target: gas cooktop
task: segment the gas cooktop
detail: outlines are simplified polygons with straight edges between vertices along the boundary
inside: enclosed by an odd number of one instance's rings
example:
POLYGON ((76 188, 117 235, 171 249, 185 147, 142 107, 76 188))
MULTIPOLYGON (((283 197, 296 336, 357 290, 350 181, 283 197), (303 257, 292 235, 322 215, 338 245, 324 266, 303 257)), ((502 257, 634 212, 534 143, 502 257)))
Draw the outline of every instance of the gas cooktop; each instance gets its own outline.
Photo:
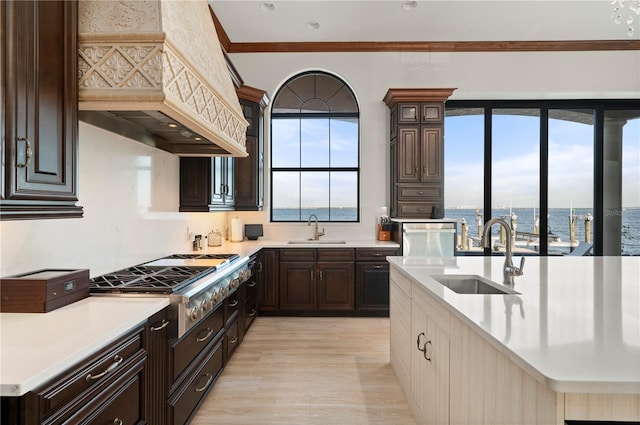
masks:
POLYGON ((176 254, 153 261, 96 277, 90 280, 90 292, 97 293, 144 293, 171 294, 179 291, 183 288, 239 258, 239 254, 176 254))

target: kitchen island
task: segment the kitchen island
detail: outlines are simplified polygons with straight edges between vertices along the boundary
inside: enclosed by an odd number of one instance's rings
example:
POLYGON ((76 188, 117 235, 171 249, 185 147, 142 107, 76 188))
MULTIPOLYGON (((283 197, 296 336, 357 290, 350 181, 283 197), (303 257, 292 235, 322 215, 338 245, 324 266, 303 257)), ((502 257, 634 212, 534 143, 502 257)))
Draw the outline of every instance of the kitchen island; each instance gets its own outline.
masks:
POLYGON ((391 268, 391 356, 392 364, 409 398, 418 422, 461 423, 562 423, 566 420, 640 421, 640 284, 640 258, 630 257, 527 257, 523 276, 516 277, 512 294, 459 294, 435 280, 454 275, 475 275, 502 284, 504 257, 425 258, 388 257, 391 268))

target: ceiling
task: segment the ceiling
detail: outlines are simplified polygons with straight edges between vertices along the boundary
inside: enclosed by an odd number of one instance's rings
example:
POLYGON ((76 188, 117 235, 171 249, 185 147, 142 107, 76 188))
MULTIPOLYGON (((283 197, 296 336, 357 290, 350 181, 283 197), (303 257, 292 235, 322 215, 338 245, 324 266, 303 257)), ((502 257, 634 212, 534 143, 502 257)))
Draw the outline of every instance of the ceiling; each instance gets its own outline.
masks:
MULTIPOLYGON (((634 15, 634 35, 628 36, 625 22, 617 26, 613 21, 611 0, 426 0, 411 2, 400 0, 361 0, 343 1, 283 0, 261 1, 237 0, 207 0, 232 44, 253 43, 340 42, 462 42, 505 41, 540 41, 633 40, 640 41, 640 16, 634 15)), ((630 14, 629 5, 632 0, 627 0, 624 19, 630 14)))

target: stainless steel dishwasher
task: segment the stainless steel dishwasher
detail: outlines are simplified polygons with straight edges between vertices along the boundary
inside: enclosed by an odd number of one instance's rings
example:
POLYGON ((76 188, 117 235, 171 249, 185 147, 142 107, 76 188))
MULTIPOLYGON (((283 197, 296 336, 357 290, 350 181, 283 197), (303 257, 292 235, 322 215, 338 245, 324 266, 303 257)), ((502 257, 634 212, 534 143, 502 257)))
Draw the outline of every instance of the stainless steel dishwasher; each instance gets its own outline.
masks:
POLYGON ((426 256, 449 257, 455 255, 456 239, 456 221, 433 221, 413 222, 407 222, 401 221, 396 223, 394 235, 394 239, 401 244, 402 256, 426 256))

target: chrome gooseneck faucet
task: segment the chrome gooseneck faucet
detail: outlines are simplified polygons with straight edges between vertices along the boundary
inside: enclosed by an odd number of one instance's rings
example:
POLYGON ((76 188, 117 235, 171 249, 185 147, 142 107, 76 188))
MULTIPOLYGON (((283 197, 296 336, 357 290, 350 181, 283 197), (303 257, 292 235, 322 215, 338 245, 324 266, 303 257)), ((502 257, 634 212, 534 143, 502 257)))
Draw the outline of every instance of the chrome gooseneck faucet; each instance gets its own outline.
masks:
POLYGON ((311 224, 311 219, 314 218, 315 220, 315 224, 313 240, 319 240, 320 236, 324 236, 324 227, 322 232, 318 232, 318 219, 316 215, 315 214, 311 214, 308 219, 308 226, 312 225, 311 224))
POLYGON ((491 240, 490 234, 492 225, 497 223, 503 226, 506 231, 506 244, 505 261, 503 269, 503 283, 507 285, 514 285, 514 276, 521 276, 523 273, 525 258, 521 257, 520 267, 514 267, 512 260, 512 230, 507 222, 501 218, 491 218, 485 225, 481 242, 481 245, 486 248, 490 246, 491 240))

